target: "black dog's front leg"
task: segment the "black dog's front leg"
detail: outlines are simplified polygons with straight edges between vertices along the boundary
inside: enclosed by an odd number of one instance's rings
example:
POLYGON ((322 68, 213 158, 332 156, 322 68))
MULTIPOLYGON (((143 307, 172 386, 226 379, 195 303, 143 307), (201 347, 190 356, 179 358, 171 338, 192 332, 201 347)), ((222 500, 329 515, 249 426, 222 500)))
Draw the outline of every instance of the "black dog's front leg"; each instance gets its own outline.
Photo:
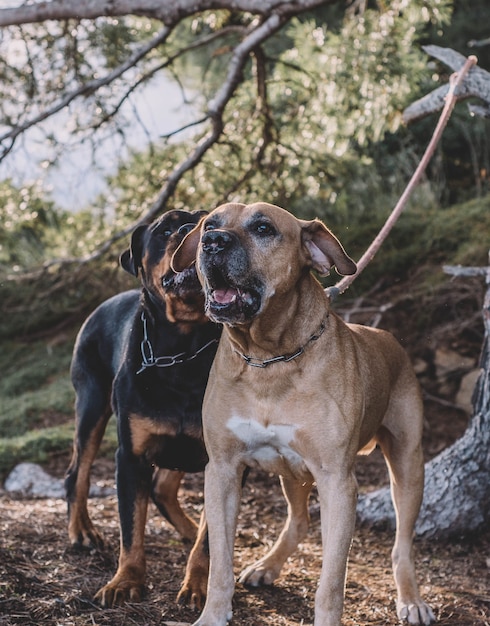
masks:
POLYGON ((143 594, 146 569, 144 546, 144 537, 148 502, 151 486, 152 468, 145 460, 120 447, 116 453, 117 468, 116 473, 121 539, 121 546, 118 569, 112 580, 97 592, 96 599, 105 607, 111 607, 122 603, 127 600, 134 602, 140 601, 143 594))

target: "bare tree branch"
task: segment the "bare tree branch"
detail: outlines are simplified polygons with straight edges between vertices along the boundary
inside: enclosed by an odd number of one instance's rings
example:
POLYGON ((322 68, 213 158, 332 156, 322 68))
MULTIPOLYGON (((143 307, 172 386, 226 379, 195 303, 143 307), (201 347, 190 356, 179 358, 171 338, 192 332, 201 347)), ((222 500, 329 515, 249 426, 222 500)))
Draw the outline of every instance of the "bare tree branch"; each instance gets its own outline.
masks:
POLYGON ((198 2, 193 0, 128 0, 54 0, 40 3, 23 5, 15 8, 0 9, 0 26, 18 25, 28 23, 35 23, 49 20, 86 19, 93 19, 104 16, 113 17, 128 15, 135 15, 158 19, 167 24, 173 24, 190 15, 212 9, 229 9, 247 12, 257 15, 268 16, 275 12, 283 15, 294 14, 325 4, 330 4, 336 0, 292 0, 288 1, 280 0, 202 0, 198 2))
MULTIPOLYGON (((130 85, 110 112, 107 112, 99 121, 99 122, 91 127, 94 130, 98 129, 106 122, 117 114, 124 103, 135 90, 143 84, 147 82, 159 72, 169 67, 174 61, 188 52, 195 50, 208 44, 213 41, 231 33, 242 34, 245 32, 245 28, 241 26, 230 26, 222 28, 218 31, 199 38, 190 44, 182 48, 162 62, 149 69, 130 85)), ((191 126, 196 124, 193 123, 171 133, 172 136, 191 126)))
POLYGON ((165 206, 184 174, 195 166, 209 149, 217 142, 223 130, 223 113, 226 107, 242 79, 242 73, 251 53, 265 40, 282 27, 288 19, 274 14, 258 26, 252 27, 246 38, 235 48, 234 53, 230 61, 227 77, 218 93, 208 106, 207 120, 211 122, 211 130, 196 147, 193 152, 174 169, 163 186, 156 200, 148 212, 133 223, 115 234, 92 253, 83 257, 51 261, 43 267, 61 263, 87 263, 103 256, 115 242, 131 233, 138 225, 150 222, 163 211, 165 206))
POLYGON ((253 158, 249 167, 240 178, 237 178, 233 185, 223 195, 222 201, 225 201, 249 179, 253 176, 254 172, 259 168, 262 162, 267 148, 273 140, 273 132, 274 124, 270 112, 267 94, 266 69, 266 58, 262 47, 257 47, 253 52, 256 63, 256 74, 257 90, 256 109, 260 117, 262 117, 262 139, 258 142, 254 151, 253 158))
POLYGON ((38 115, 17 126, 0 136, 0 147, 6 142, 9 142, 7 146, 3 146, 0 156, 0 161, 10 152, 17 138, 27 130, 54 115, 69 105, 72 101, 81 96, 87 96, 93 93, 103 86, 108 85, 118 78, 135 65, 152 50, 166 41, 172 30, 172 28, 166 26, 161 29, 158 34, 143 46, 136 51, 122 64, 114 70, 106 75, 100 78, 92 80, 80 86, 67 94, 57 103, 50 108, 43 111, 38 115))
MULTIPOLYGON (((457 101, 473 97, 483 100, 487 104, 482 109, 488 113, 490 106, 490 73, 478 67, 474 66, 469 72, 464 81, 458 88, 456 95, 457 101)), ((449 89, 449 84, 440 87, 408 106, 403 113, 403 121, 407 124, 417 120, 431 113, 437 112, 443 108, 449 89)), ((466 57, 454 50, 433 45, 423 47, 424 51, 431 56, 441 61, 455 71, 459 71, 464 65, 466 57)))

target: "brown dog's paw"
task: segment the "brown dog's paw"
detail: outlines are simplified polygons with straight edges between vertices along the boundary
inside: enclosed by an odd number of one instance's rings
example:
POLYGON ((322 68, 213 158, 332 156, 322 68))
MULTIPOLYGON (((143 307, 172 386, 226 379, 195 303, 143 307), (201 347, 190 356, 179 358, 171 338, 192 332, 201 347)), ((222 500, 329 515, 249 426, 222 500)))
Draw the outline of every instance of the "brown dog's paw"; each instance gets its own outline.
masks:
POLYGON ((429 605, 421 601, 417 603, 411 603, 397 602, 397 614, 400 621, 407 624, 422 626, 428 626, 436 621, 432 610, 429 605))
POLYGON ((180 590, 177 596, 177 601, 179 604, 183 604, 201 611, 203 608, 205 603, 207 591, 208 571, 206 570, 194 568, 192 572, 186 575, 180 590))
POLYGON ((139 602, 142 600, 144 589, 144 584, 135 581, 116 579, 116 576, 113 580, 99 590, 95 596, 95 600, 104 608, 110 608, 122 605, 125 601, 134 602, 139 602))

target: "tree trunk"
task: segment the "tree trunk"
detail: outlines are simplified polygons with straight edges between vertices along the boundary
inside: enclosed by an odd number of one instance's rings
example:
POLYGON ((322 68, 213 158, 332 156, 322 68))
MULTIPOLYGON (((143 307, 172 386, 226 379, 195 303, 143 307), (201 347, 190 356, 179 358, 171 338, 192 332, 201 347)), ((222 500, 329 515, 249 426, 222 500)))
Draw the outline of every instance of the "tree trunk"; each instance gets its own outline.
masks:
MULTIPOLYGON (((487 279, 487 289, 483 309, 485 336, 480 362, 481 371, 473 396, 473 415, 466 431, 461 438, 427 464, 425 470, 424 499, 416 526, 416 534, 427 538, 466 535, 481 528, 490 522, 490 268, 473 268, 481 274, 485 271, 487 279)), ((358 519, 361 524, 394 526, 395 522, 394 512, 388 488, 361 496, 358 505, 358 519)), ((459 274, 465 274, 464 268, 460 268, 459 274)))

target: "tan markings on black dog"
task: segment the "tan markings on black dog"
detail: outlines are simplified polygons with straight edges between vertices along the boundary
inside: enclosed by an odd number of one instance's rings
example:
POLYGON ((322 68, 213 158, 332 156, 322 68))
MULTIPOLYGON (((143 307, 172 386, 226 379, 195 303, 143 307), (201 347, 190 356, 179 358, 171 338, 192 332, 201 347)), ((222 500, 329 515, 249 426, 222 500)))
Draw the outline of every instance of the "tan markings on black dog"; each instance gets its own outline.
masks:
MULTIPOLYGON (((169 517, 172 521, 176 529, 185 541, 195 541, 197 534, 198 527, 196 523, 186 515, 180 506, 177 496, 181 481, 186 473, 182 472, 160 469, 155 475, 153 482, 153 492, 156 499, 167 513, 169 517)), ((204 593, 207 581, 207 572, 204 583, 204 593)), ((208 561, 208 552, 206 552, 205 560, 208 561)))
POLYGON ((144 545, 144 532, 146 523, 148 499, 138 495, 135 501, 132 521, 133 529, 133 543, 129 546, 124 545, 124 537, 121 547, 118 570, 112 580, 98 591, 95 597, 103 606, 112 606, 119 605, 126 601, 137 602, 141 601, 143 595, 146 564, 144 545))

